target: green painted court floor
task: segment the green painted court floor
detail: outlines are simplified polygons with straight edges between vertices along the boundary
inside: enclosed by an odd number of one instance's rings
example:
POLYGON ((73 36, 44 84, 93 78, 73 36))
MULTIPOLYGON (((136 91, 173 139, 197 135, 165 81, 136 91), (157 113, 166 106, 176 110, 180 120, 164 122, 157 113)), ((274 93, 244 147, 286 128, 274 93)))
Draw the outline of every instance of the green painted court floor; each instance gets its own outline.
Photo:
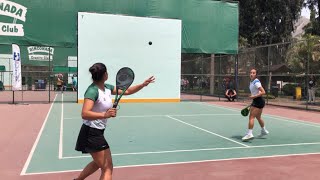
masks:
MULTIPOLYGON (((111 148, 114 166, 118 167, 137 166, 161 164, 220 160, 277 156, 297 154, 318 153, 320 149, 320 124, 297 121, 269 115, 263 116, 270 134, 264 138, 257 138, 249 142, 242 142, 241 137, 245 134, 248 121, 247 117, 242 117, 239 110, 225 108, 200 102, 182 102, 180 103, 149 103, 121 104, 116 118, 109 120, 105 136, 111 148)), ((92 158, 86 154, 82 154, 74 150, 75 144, 79 130, 82 124, 81 115, 81 104, 67 103, 53 103, 40 133, 39 139, 37 139, 21 174, 34 174, 56 172, 63 172, 81 170, 92 158)), ((257 121, 254 130, 254 136, 258 135, 260 131, 257 121)), ((62 100, 62 95, 58 93, 56 100, 62 100)))

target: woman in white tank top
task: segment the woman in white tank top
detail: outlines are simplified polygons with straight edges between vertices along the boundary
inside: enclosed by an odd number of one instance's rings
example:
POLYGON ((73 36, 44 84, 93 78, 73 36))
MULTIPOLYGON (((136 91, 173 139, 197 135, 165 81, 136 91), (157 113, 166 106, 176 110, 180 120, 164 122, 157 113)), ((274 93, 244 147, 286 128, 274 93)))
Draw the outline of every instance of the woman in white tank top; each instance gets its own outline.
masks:
POLYGON ((257 119, 261 127, 261 132, 260 137, 267 135, 269 133, 266 129, 265 127, 265 123, 261 117, 262 111, 265 105, 265 102, 262 96, 263 95, 265 94, 265 91, 261 84, 260 80, 257 77, 257 70, 255 69, 251 69, 250 74, 250 86, 249 86, 251 94, 248 98, 252 99, 252 103, 250 109, 249 121, 247 134, 242 138, 242 141, 247 141, 254 138, 252 130, 253 130, 255 117, 257 119))
MULTIPOLYGON (((84 96, 85 97, 81 115, 82 115, 83 123, 79 133, 75 149, 84 153, 90 153, 93 159, 81 172, 76 180, 84 179, 99 169, 101 169, 101 173, 100 180, 111 180, 113 167, 111 152, 108 144, 104 136, 104 132, 108 119, 115 117, 117 111, 112 105, 111 95, 116 94, 116 87, 109 84, 105 84, 108 78, 107 67, 102 63, 95 63, 89 70, 92 76, 93 82, 87 89, 84 96)), ((152 76, 140 84, 129 87, 124 94, 127 95, 134 94, 155 81, 155 78, 152 76)), ((119 90, 119 94, 121 94, 123 90, 119 90)))

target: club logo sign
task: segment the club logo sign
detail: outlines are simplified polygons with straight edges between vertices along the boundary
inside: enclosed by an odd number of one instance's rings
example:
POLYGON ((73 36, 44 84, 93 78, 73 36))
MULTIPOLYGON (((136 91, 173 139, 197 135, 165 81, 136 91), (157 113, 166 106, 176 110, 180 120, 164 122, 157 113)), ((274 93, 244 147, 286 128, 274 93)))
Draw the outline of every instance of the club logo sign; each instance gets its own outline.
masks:
POLYGON ((0 15, 11 17, 13 18, 13 22, 11 23, 4 22, 0 22, 0 36, 24 36, 24 33, 23 24, 17 24, 17 19, 24 22, 26 21, 26 18, 27 8, 21 5, 14 2, 9 1, 5 0, 0 0, 0 15))
POLYGON ((29 56, 29 60, 44 61, 49 61, 49 56, 51 61, 52 59, 53 61, 54 49, 54 48, 45 47, 37 46, 29 46, 28 49, 29 56))

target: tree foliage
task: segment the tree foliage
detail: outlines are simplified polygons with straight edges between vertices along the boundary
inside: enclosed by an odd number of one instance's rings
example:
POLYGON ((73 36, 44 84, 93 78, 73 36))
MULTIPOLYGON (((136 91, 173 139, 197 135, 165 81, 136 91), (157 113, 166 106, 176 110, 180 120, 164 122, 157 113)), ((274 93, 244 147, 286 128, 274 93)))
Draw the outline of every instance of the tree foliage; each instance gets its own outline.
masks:
POLYGON ((310 12, 310 23, 306 26, 304 28, 306 34, 319 35, 320 37, 320 18, 319 14, 320 4, 320 0, 306 0, 304 4, 304 8, 305 7, 309 8, 310 12))
POLYGON ((303 41, 300 41, 294 44, 288 52, 287 55, 287 62, 292 70, 297 73, 307 73, 309 67, 309 73, 312 74, 319 74, 320 72, 320 37, 318 36, 308 34, 303 37, 307 40, 303 41))
POLYGON ((304 0, 244 0, 240 2, 240 36, 247 39, 249 45, 253 46, 266 44, 277 43, 291 40, 291 33, 294 28, 294 21, 300 17, 300 12, 304 4, 304 0))

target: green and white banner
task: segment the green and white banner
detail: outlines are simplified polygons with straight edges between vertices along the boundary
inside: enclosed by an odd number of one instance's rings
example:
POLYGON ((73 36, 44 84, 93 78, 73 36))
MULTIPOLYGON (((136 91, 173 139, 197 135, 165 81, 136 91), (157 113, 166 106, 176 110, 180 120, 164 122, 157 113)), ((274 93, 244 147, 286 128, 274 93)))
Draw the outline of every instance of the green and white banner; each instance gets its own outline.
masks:
POLYGON ((20 49, 18 45, 14 44, 12 44, 12 70, 13 74, 12 81, 12 90, 22 90, 22 86, 21 69, 21 62, 20 49))
POLYGON ((0 1, 0 15, 9 17, 13 18, 12 22, 8 23, 2 22, 0 22, 0 36, 24 36, 24 33, 23 24, 18 24, 21 22, 20 21, 25 22, 26 21, 26 17, 27 9, 26 7, 17 3, 11 1, 1 0, 0 1), (19 21, 17 24, 17 20, 21 20, 19 21))

